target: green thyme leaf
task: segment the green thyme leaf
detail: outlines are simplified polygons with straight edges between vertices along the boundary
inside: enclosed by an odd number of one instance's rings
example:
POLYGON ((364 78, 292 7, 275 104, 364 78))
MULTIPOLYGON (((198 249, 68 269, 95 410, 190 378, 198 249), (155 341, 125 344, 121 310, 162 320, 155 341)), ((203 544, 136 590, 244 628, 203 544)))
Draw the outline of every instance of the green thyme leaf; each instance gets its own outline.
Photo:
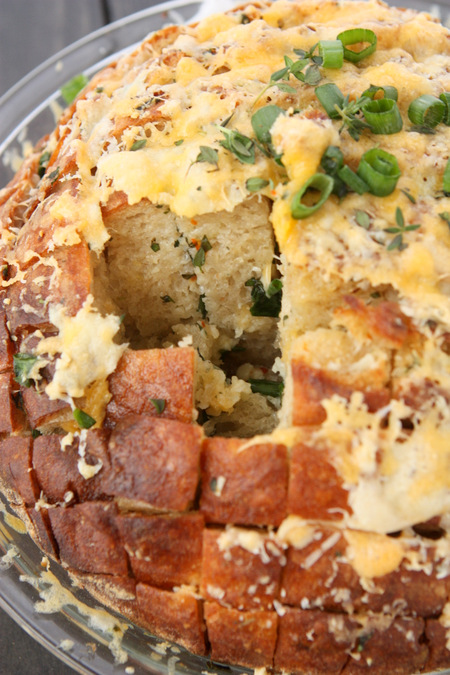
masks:
POLYGON ((95 419, 81 409, 75 408, 73 411, 73 416, 80 428, 84 429, 88 429, 92 427, 96 423, 95 419))
POLYGON ((166 400, 164 399, 153 399, 151 398, 150 400, 156 410, 157 413, 160 414, 163 412, 166 406, 166 400))
POLYGON ((266 187, 270 184, 270 181, 262 178, 257 177, 253 177, 246 180, 246 189, 250 192, 257 192, 262 189, 266 187))
POLYGON ((220 145, 236 156, 241 163, 250 164, 255 164, 255 152, 254 141, 246 136, 235 130, 230 130, 221 126, 220 131, 224 134, 225 138, 224 140, 220 141, 220 145))
POLYGON ((158 252, 160 250, 160 246, 158 242, 154 241, 151 244, 151 248, 154 252, 158 252))
POLYGON ((367 230, 370 228, 370 217, 368 213, 364 211, 360 210, 357 210, 355 216, 356 223, 361 227, 367 230))
POLYGON ((184 143, 184 139, 180 139, 176 141, 175 141, 174 145, 177 146, 179 146, 183 144, 184 143))
POLYGON ((197 156, 195 163, 201 163, 203 162, 212 164, 216 166, 218 165, 218 151, 213 148, 206 146, 200 146, 200 152, 197 156))
POLYGON ((249 383, 251 386, 251 390, 253 393, 257 393, 261 394, 265 396, 270 396, 276 398, 281 398, 284 388, 284 384, 285 383, 262 379, 249 379, 249 383))
POLYGON ((39 358, 31 354, 23 353, 18 353, 13 356, 13 364, 14 378, 19 384, 28 388, 31 386, 31 381, 29 378, 30 373, 39 358))
POLYGON ((136 151, 146 146, 147 140, 145 139, 139 139, 135 141, 134 142, 130 147, 130 151, 136 151))
POLYGON ((401 191, 408 199, 411 203, 416 204, 416 200, 412 194, 406 189, 401 189, 401 191))
POLYGON ((61 94, 66 104, 68 105, 74 101, 77 96, 87 84, 89 80, 85 74, 79 74, 74 77, 68 82, 61 87, 61 94))
POLYGON ((170 303, 170 302, 174 303, 174 301, 169 295, 165 295, 160 298, 162 299, 164 303, 170 303))
POLYGON ((275 105, 268 105, 261 108, 256 112, 253 115, 251 119, 251 123, 257 139, 262 144, 267 145, 271 143, 272 139, 270 130, 279 115, 284 113, 283 109, 275 105))
POLYGON ((42 433, 37 429, 32 429, 31 431, 31 435, 33 439, 34 439, 42 435, 42 433))

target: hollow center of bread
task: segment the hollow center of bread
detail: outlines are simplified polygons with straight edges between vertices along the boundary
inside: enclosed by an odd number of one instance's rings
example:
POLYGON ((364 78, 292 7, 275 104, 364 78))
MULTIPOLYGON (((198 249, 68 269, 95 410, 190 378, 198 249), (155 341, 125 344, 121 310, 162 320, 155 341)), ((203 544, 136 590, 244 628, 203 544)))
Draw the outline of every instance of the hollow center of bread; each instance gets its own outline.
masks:
POLYGON ((108 296, 115 303, 115 310, 124 315, 125 340, 135 349, 175 346, 180 343, 193 346, 197 350, 196 403, 207 433, 244 436, 270 432, 277 424, 277 404, 274 398, 252 391, 250 380, 278 380, 272 368, 277 355, 277 316, 254 316, 251 279, 267 285, 276 273, 274 262, 274 235, 269 219, 270 209, 267 200, 254 198, 241 204, 232 212, 209 213, 192 219, 177 216, 164 206, 156 206, 145 200, 136 205, 117 210, 107 218, 106 225, 111 237, 97 272, 108 296))

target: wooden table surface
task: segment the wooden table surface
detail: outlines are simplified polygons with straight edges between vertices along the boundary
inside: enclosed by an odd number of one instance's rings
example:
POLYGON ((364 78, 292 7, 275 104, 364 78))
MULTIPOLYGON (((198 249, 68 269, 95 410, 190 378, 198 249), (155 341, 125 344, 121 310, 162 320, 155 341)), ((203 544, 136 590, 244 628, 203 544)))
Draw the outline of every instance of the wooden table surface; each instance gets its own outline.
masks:
MULTIPOLYGON (((155 4, 153 0, 0 0, 0 96, 19 80, 40 63, 74 41, 112 21, 155 4)), ((65 665, 39 645, 11 620, 4 612, 0 610, 0 675, 73 675, 75 671, 65 665)), ((434 4, 418 0, 392 0, 392 4, 426 7, 431 11, 434 4)), ((441 4, 450 6, 450 0, 441 0, 441 4)), ((123 667, 116 672, 125 672, 123 667)))

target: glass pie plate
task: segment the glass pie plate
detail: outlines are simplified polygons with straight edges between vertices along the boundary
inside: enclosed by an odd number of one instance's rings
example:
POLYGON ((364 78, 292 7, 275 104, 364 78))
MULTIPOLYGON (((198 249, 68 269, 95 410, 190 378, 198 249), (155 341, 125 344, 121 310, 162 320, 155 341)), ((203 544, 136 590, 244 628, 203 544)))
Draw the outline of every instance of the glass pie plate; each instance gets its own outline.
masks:
MULTIPOLYGON (((23 524, 13 513, 5 501, 0 499, 0 606, 29 634, 56 656, 80 674, 105 675, 123 673, 133 675, 186 675, 197 673, 204 675, 236 674, 250 672, 242 668, 230 668, 190 654, 182 648, 158 639, 128 623, 113 612, 100 609, 97 602, 83 590, 73 585, 69 575, 56 563, 46 561, 42 553, 26 533, 23 524)), ((148 34, 170 23, 185 23, 195 19, 206 10, 218 11, 222 9, 220 0, 206 2, 187 0, 171 0, 117 21, 76 42, 43 63, 0 98, 0 186, 4 186, 14 175, 24 151, 53 129, 63 102, 59 93, 60 86, 82 71, 89 77, 141 40, 148 34)), ((394 0, 391 4, 408 6, 435 14, 446 24, 450 18, 450 0, 429 4, 415 0, 394 0)))

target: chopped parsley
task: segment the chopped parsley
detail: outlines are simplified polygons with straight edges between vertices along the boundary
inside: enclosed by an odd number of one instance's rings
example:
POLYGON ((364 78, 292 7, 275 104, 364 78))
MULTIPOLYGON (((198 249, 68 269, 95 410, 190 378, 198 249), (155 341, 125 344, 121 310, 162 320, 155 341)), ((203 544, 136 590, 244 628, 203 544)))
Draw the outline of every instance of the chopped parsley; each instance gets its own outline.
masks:
POLYGON ((276 398, 281 398, 284 388, 284 383, 270 380, 260 379, 249 379, 249 384, 251 385, 251 389, 253 393, 258 393, 265 396, 270 396, 276 398))
POLYGON ((164 410, 166 406, 166 400, 164 399, 152 399, 151 397, 150 401, 156 410, 157 414, 161 414, 164 410))
POLYGON ((204 320, 207 316, 207 312, 206 307, 204 302, 205 294, 201 294, 199 297, 198 305, 197 309, 200 313, 202 317, 204 320))
POLYGON ((80 428, 84 429, 88 429, 92 427, 96 423, 95 419, 81 409, 75 408, 73 411, 73 416, 80 428))
POLYGON ((204 235, 201 241, 200 247, 199 247, 195 256, 193 259, 193 264, 195 267, 199 267, 201 271, 204 264, 206 260, 206 253, 211 250, 212 246, 208 239, 206 235, 204 235))
POLYGON ((254 278, 250 278, 244 285, 252 288, 251 293, 251 298, 253 303, 250 309, 252 316, 278 317, 281 309, 282 287, 282 280, 276 279, 271 281, 266 291, 261 280, 254 278))
POLYGON ((51 156, 51 153, 48 151, 46 151, 40 156, 39 161, 38 168, 38 172, 37 172, 40 178, 42 178, 47 170, 47 166, 51 156))
POLYGON ((60 170, 58 166, 56 169, 49 174, 48 178, 52 186, 55 183, 58 178, 60 170))
POLYGON ((27 388, 31 386, 31 380, 29 376, 33 368, 38 361, 38 357, 27 353, 18 353, 13 356, 13 366, 14 378, 17 383, 27 388))

